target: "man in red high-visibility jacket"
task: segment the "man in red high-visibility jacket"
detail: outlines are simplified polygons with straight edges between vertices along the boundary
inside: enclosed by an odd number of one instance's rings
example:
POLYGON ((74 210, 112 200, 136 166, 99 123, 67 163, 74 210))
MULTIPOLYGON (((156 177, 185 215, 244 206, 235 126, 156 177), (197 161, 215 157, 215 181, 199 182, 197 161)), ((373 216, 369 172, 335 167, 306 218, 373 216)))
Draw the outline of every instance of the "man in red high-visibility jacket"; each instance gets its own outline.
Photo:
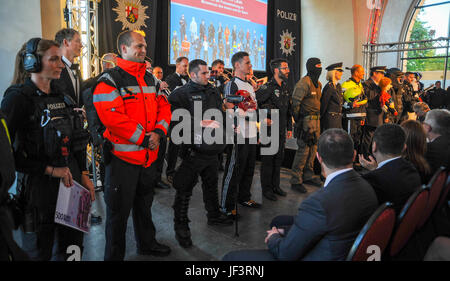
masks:
POLYGON ((125 31, 118 36, 118 46, 121 57, 116 58, 118 66, 103 73, 100 77, 94 91, 93 98, 94 104, 100 119, 106 128, 104 136, 110 144, 111 150, 105 152, 106 167, 105 188, 105 200, 107 208, 106 230, 105 260, 123 260, 125 253, 126 226, 131 208, 138 254, 164 256, 170 254, 170 248, 157 242, 155 238, 155 229, 151 215, 151 207, 153 199, 153 191, 156 173, 153 163, 157 158, 160 138, 166 137, 167 131, 171 118, 171 109, 166 97, 159 91, 159 87, 151 74, 147 74, 145 60, 147 46, 144 37, 139 33, 132 31, 125 31))

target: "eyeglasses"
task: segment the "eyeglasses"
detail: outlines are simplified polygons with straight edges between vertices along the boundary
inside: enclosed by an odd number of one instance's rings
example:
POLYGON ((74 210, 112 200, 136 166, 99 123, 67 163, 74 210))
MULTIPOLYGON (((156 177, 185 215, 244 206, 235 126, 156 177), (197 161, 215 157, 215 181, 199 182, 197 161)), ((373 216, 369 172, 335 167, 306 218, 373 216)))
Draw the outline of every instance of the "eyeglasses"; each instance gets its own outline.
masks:
POLYGON ((287 67, 280 67, 277 69, 284 70, 288 70, 291 68, 287 67))

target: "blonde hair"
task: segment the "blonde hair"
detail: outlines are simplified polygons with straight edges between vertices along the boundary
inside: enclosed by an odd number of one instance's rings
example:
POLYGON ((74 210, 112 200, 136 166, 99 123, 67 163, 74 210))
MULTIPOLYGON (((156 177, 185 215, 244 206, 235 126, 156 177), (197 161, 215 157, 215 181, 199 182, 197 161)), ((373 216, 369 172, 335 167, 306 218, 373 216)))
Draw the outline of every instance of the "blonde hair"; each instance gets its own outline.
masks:
POLYGON ((335 74, 336 70, 331 70, 327 72, 326 76, 326 80, 331 82, 335 84, 337 82, 335 76, 335 74))

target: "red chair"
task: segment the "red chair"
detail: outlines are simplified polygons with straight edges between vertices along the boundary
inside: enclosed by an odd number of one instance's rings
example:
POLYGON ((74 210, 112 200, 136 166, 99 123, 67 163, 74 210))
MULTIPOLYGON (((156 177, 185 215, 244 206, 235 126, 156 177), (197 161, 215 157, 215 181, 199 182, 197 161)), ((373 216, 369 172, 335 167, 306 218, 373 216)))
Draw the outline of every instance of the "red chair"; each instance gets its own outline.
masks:
POLYGON ((444 189, 442 191, 439 202, 437 204, 436 208, 437 210, 442 208, 447 199, 447 196, 450 189, 450 173, 448 173, 447 178, 447 180, 444 189))
POLYGON ((392 257, 398 254, 403 248, 406 244, 414 232, 421 217, 427 205, 428 198, 429 194, 429 190, 427 186, 423 185, 421 188, 411 195, 399 215, 397 220, 397 224, 390 244, 388 254, 392 257))
POLYGON ((367 249, 372 245, 378 246, 380 250, 380 258, 388 243, 395 225, 396 215, 391 202, 386 202, 379 207, 369 219, 360 232, 355 240, 346 260, 349 261, 367 261, 371 254, 372 253, 367 253, 367 249))
POLYGON ((446 181, 447 177, 447 173, 444 167, 440 167, 433 176, 427 186, 430 191, 429 197, 426 208, 417 226, 417 229, 421 228, 429 218, 439 200, 441 193, 446 181))

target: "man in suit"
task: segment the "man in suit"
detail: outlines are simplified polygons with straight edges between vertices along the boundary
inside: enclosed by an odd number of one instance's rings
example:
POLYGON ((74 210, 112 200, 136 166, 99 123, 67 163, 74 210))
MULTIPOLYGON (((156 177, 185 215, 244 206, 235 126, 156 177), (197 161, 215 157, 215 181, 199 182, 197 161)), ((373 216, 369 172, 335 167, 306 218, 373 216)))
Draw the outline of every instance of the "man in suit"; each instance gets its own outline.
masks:
POLYGON ((57 83, 63 88, 66 95, 68 95, 76 102, 77 106, 81 108, 83 105, 83 101, 81 95, 82 91, 81 78, 81 74, 79 69, 79 65, 74 63, 75 58, 79 57, 81 53, 82 44, 80 34, 76 30, 69 28, 65 28, 58 31, 55 36, 55 41, 60 44, 60 48, 62 52, 62 60, 65 66, 62 70, 60 78, 57 83))
POLYGON ((176 68, 175 72, 167 76, 165 80, 169 86, 170 91, 172 91, 179 87, 180 87, 184 85, 189 81, 188 68, 189 61, 188 58, 184 57, 178 57, 176 60, 176 68))
POLYGON ((359 154, 360 165, 372 171, 362 176, 372 185, 374 189, 380 204, 388 201, 394 203, 394 209, 398 215, 412 193, 414 193, 421 185, 421 178, 418 172, 413 165, 413 164, 401 157, 403 151, 406 147, 406 135, 402 128, 396 124, 384 124, 376 129, 374 133, 372 145, 372 153, 375 157, 369 156, 369 160, 365 159, 363 155, 359 154))
MULTIPOLYGON (((166 77, 165 81, 168 85, 169 89, 171 92, 189 82, 188 67, 189 61, 187 57, 180 57, 176 59, 176 71, 166 77)), ((180 146, 172 142, 172 139, 170 138, 168 152, 167 157, 167 166, 166 171, 167 179, 171 184, 173 181, 173 175, 175 174, 175 170, 179 152, 180 146)), ((169 131, 169 137, 170 137, 171 131, 175 123, 170 126, 169 131)))
POLYGON ((450 164, 450 154, 449 150, 450 144, 450 111, 443 109, 433 109, 426 114, 423 126, 427 135, 428 142, 427 145, 427 151, 425 156, 432 169, 433 173, 441 166, 449 168, 450 164))
POLYGON ((348 253, 356 237, 363 226, 376 209, 378 205, 375 193, 371 187, 351 166, 356 155, 351 137, 341 129, 334 128, 326 131, 319 137, 317 157, 321 165, 323 174, 326 178, 324 187, 304 200, 300 206, 298 216, 279 216, 274 219, 265 241, 268 246, 268 250, 248 250, 231 252, 222 259, 227 261, 250 260, 344 260, 348 253))

